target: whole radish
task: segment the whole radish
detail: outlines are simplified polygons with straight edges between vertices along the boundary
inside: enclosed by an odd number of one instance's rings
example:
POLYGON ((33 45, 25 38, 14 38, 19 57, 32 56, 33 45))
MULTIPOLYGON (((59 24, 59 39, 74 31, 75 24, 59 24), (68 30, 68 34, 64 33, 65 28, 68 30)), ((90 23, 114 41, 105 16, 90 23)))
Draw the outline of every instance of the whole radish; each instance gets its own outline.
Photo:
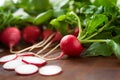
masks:
POLYGON ((63 37, 60 42, 60 47, 64 54, 65 54, 72 57, 79 56, 81 53, 83 49, 82 44, 80 42, 75 36, 71 35, 67 35, 63 37))
POLYGON ((36 26, 30 25, 32 26, 27 26, 23 29, 22 33, 22 37, 25 42, 32 44, 36 42, 40 36, 41 32, 41 30, 36 26))
POLYGON ((21 38, 21 34, 19 29, 15 27, 9 27, 5 29, 4 29, 2 33, 1 34, 1 42, 6 45, 6 46, 11 48, 12 47, 13 47, 18 44, 21 38))

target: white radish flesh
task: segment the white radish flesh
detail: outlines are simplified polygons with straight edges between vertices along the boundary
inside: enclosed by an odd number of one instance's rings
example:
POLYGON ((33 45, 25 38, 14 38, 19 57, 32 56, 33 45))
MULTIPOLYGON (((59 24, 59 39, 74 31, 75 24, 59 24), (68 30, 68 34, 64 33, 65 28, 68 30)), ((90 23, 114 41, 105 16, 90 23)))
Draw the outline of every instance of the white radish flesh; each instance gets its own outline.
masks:
POLYGON ((16 54, 11 54, 13 55, 7 55, 0 58, 0 63, 4 63, 15 59, 18 57, 16 54))
POLYGON ((21 58, 17 59, 16 59, 8 62, 3 65, 3 68, 7 70, 13 70, 17 67, 21 65, 26 64, 24 63, 19 59, 21 58))
POLYGON ((26 65, 22 65, 15 68, 15 72, 20 75, 27 75, 36 74, 34 73, 38 72, 38 67, 34 65, 28 64, 24 64, 26 65))
POLYGON ((22 61, 28 64, 32 64, 40 67, 41 66, 45 65, 46 63, 46 61, 44 59, 33 56, 29 56, 27 57, 23 57, 22 61))
POLYGON ((56 75, 62 72, 62 68, 60 66, 52 65, 47 65, 49 66, 44 66, 39 69, 39 73, 42 75, 47 76, 51 76, 56 75))

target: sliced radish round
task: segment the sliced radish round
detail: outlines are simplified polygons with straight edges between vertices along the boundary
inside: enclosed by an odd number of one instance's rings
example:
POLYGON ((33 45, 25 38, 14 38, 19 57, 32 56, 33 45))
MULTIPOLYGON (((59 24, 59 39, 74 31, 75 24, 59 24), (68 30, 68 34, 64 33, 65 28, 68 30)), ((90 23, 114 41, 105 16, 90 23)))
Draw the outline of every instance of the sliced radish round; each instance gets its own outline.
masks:
POLYGON ((16 59, 5 63, 3 66, 4 69, 9 70, 13 70, 17 67, 21 65, 26 64, 24 63, 20 60, 18 59, 16 59))
POLYGON ((15 59, 18 57, 16 54, 11 54, 13 55, 7 55, 0 58, 0 63, 4 63, 15 59))
POLYGON ((56 75, 62 72, 62 68, 60 66, 52 65, 47 65, 49 66, 44 66, 39 69, 39 72, 41 75, 48 76, 56 75))
POLYGON ((45 65, 46 63, 47 62, 43 59, 33 56, 26 56, 28 57, 23 57, 22 61, 28 64, 32 64, 40 67, 41 66, 45 65))
POLYGON ((15 72, 20 75, 27 75, 36 74, 34 73, 38 72, 38 67, 34 65, 28 64, 24 64, 26 65, 22 65, 15 68, 15 72))
POLYGON ((18 54, 18 56, 34 56, 34 53, 32 52, 26 52, 18 54))

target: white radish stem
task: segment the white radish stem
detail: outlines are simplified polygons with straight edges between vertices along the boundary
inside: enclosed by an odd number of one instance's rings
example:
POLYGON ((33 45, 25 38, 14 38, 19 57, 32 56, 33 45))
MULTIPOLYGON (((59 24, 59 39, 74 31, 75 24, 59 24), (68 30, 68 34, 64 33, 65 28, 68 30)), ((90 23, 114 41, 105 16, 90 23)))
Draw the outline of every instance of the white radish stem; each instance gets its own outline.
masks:
POLYGON ((43 45, 45 41, 44 40, 40 42, 36 44, 35 43, 32 47, 31 45, 31 48, 28 50, 31 51, 35 48, 36 48, 37 45, 43 45))
POLYGON ((16 54, 21 53, 30 49, 31 47, 32 46, 25 48, 19 51, 13 51, 13 49, 14 48, 10 47, 10 51, 11 53, 15 53, 16 54))
POLYGON ((55 50, 59 47, 59 44, 56 46, 43 56, 42 55, 43 58, 49 55, 55 50))
POLYGON ((52 34, 52 35, 47 38, 49 39, 43 40, 43 43, 42 41, 43 44, 39 43, 31 47, 31 49, 29 51, 33 50, 34 48, 38 48, 42 47, 52 39, 55 34, 52 34))
POLYGON ((40 50, 35 54, 39 55, 41 53, 51 45, 51 42, 50 42, 44 47, 42 47, 44 48, 40 50))
POLYGON ((29 47, 23 49, 19 51, 13 51, 13 49, 14 48, 10 47, 10 51, 11 53, 15 53, 16 54, 21 53, 28 50, 30 51, 34 49, 34 48, 38 48, 42 47, 51 40, 54 35, 53 33, 52 35, 48 37, 48 39, 42 41, 29 47))

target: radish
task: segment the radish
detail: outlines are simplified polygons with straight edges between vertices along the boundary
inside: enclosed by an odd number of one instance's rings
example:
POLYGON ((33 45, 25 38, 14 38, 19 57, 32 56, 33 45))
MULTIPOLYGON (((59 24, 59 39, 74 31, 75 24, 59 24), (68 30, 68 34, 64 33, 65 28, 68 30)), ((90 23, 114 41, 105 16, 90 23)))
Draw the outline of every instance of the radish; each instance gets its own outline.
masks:
POLYGON ((15 54, 11 54, 13 55, 7 55, 0 58, 0 63, 5 63, 9 61, 15 60, 18 56, 15 54))
POLYGON ((23 57, 22 61, 25 63, 30 64, 32 64, 40 67, 41 66, 45 65, 46 63, 47 62, 43 59, 33 56, 29 56, 27 57, 23 57))
POLYGON ((22 62, 21 59, 16 59, 11 61, 10 61, 4 64, 3 67, 5 70, 13 70, 17 67, 21 65, 26 64, 22 62))
POLYGON ((83 49, 82 44, 80 42, 75 36, 71 35, 67 35, 63 37, 60 42, 60 47, 61 49, 64 53, 65 54, 72 57, 79 56, 81 53, 83 49))
POLYGON ((40 36, 41 32, 41 30, 36 26, 30 25, 32 26, 27 26, 23 29, 22 33, 22 37, 25 42, 30 43, 32 44, 36 42, 40 36))
POLYGON ((38 72, 38 67, 34 65, 28 64, 24 64, 26 65, 21 65, 15 68, 15 72, 20 75, 30 75, 34 74, 38 72))
POLYGON ((9 27, 5 29, 4 29, 1 35, 1 42, 10 48, 11 48, 18 44, 21 38, 21 34, 18 28, 14 27, 9 27))
POLYGON ((59 74, 62 72, 62 68, 60 66, 52 65, 46 65, 48 66, 44 66, 39 69, 39 73, 42 75, 47 76, 51 76, 59 74))

